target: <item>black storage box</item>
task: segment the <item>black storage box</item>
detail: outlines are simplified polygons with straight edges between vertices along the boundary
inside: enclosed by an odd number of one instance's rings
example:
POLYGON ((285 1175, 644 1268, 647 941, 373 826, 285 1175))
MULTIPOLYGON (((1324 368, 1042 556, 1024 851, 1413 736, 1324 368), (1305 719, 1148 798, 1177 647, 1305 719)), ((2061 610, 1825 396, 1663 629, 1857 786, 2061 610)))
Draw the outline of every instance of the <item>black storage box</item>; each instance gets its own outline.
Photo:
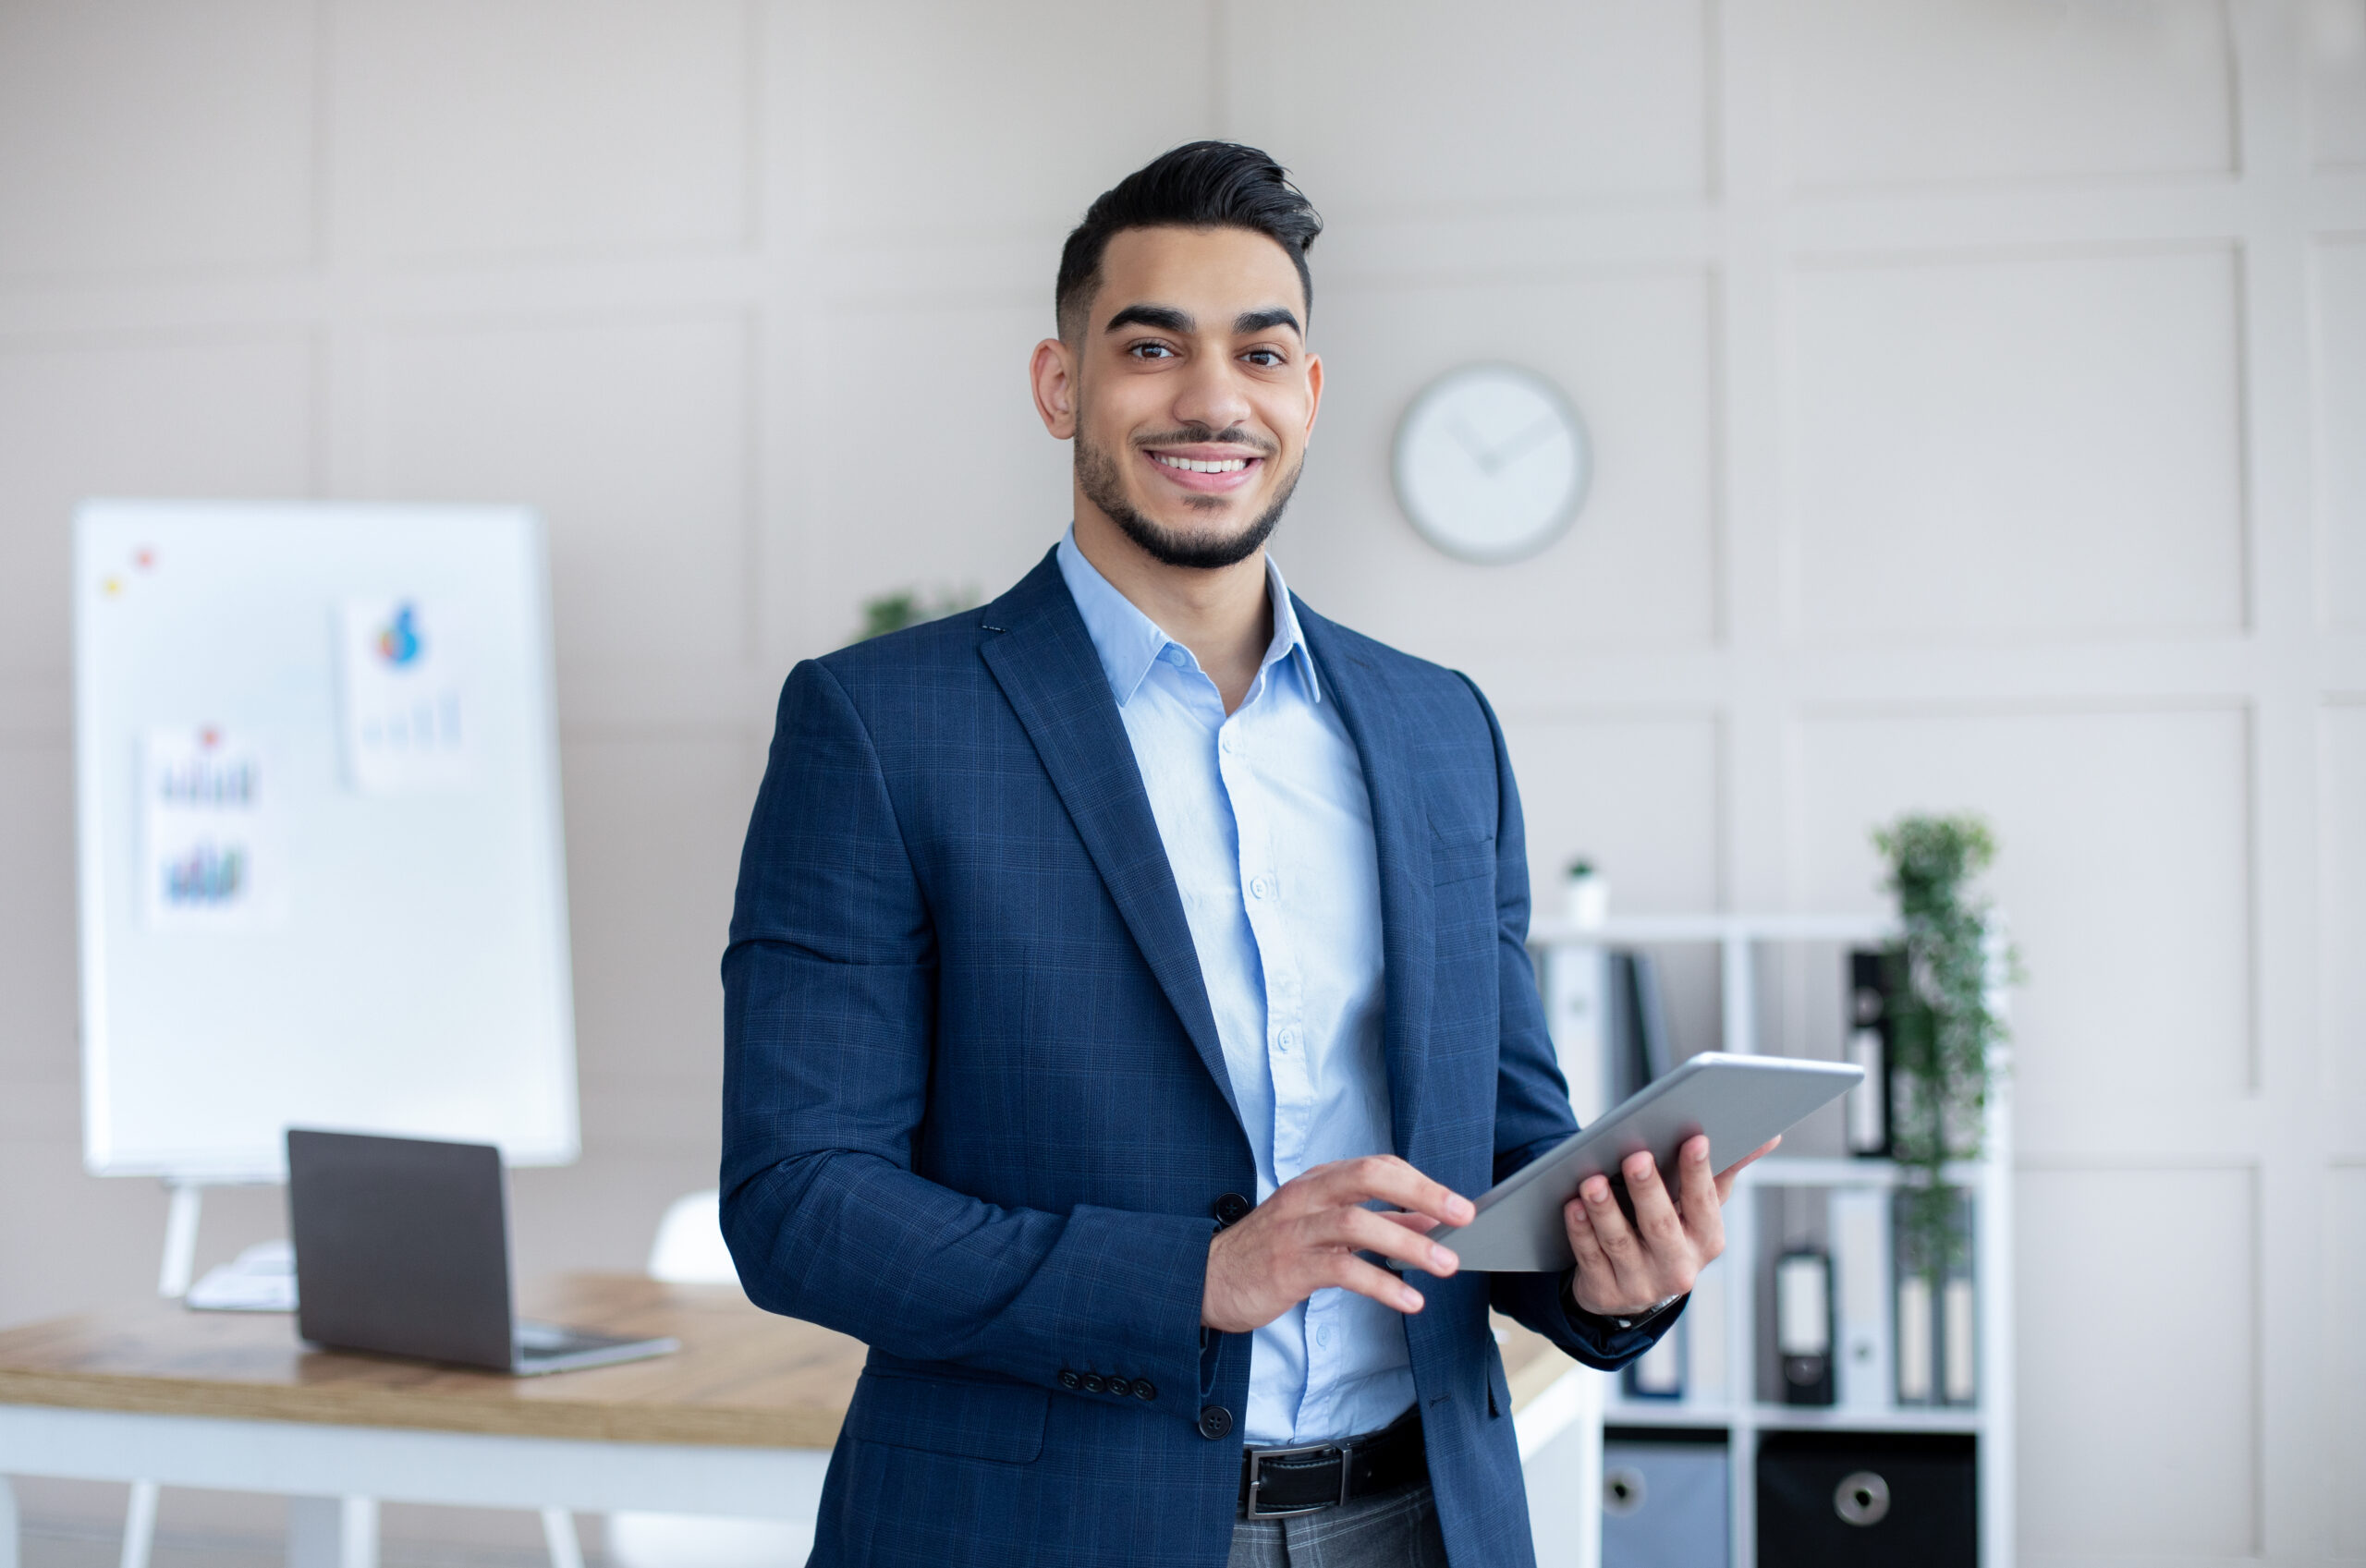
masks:
POLYGON ((1970 1435, 1766 1432, 1761 1439, 1756 1472, 1758 1568, 1978 1568, 1977 1489, 1974 1440, 1970 1435))

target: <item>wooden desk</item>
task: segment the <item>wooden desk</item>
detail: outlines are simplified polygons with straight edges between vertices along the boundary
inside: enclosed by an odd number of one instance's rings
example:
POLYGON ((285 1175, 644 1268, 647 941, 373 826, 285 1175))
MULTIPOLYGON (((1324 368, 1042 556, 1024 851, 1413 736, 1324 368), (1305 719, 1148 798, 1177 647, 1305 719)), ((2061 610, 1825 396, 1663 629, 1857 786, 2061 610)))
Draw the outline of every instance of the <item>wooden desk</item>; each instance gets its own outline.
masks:
POLYGON ((683 1349, 664 1357, 547 1376, 518 1378, 313 1349, 297 1341, 289 1315, 191 1312, 166 1302, 100 1317, 69 1318, 0 1333, 0 1404, 625 1442, 827 1449, 834 1443, 863 1360, 865 1347, 849 1337, 756 1309, 735 1286, 663 1284, 640 1277, 571 1276, 527 1296, 523 1314, 608 1334, 679 1339, 683 1349))
POLYGON ((664 1285, 638 1277, 577 1276, 526 1294, 525 1313, 598 1331, 678 1338, 681 1351, 648 1361, 524 1379, 309 1349, 297 1340, 289 1315, 193 1313, 165 1303, 0 1331, 0 1568, 17 1568, 17 1531, 5 1477, 10 1473, 289 1494, 291 1562, 299 1568, 374 1568, 378 1500, 541 1510, 557 1568, 578 1568, 570 1512, 640 1512, 809 1520, 865 1353, 857 1341, 754 1308, 735 1287, 664 1285))
MULTIPOLYGON (((524 1313, 598 1331, 678 1338, 681 1351, 648 1361, 524 1379, 309 1349, 296 1340, 288 1315, 194 1313, 167 1303, 0 1331, 0 1568, 15 1568, 15 1533, 5 1479, 9 1473, 287 1493, 334 1511, 320 1550, 290 1552, 302 1562, 368 1568, 374 1561, 374 1500, 590 1512, 636 1511, 809 1519, 865 1352, 855 1340, 754 1308, 735 1287, 665 1285, 638 1277, 573 1276, 526 1295, 524 1313)), ((1524 1457, 1560 1434, 1587 1406, 1572 1404, 1571 1363, 1537 1336, 1499 1322, 1524 1457)))

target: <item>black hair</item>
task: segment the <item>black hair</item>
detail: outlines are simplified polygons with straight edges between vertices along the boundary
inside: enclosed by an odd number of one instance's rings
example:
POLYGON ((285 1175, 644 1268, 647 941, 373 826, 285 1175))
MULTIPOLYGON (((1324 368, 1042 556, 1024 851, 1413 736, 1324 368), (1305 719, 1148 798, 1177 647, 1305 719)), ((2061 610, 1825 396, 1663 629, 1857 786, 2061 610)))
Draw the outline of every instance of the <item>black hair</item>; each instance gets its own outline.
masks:
POLYGON ((1204 140, 1177 146, 1097 197, 1064 244, 1055 289, 1055 314, 1061 336, 1074 343, 1083 331, 1082 314, 1099 286, 1102 261, 1111 237, 1121 231, 1144 227, 1239 228, 1266 236, 1285 249, 1298 271, 1306 307, 1311 314, 1311 281, 1305 253, 1322 231, 1323 220, 1280 164, 1262 151, 1236 143, 1204 140))

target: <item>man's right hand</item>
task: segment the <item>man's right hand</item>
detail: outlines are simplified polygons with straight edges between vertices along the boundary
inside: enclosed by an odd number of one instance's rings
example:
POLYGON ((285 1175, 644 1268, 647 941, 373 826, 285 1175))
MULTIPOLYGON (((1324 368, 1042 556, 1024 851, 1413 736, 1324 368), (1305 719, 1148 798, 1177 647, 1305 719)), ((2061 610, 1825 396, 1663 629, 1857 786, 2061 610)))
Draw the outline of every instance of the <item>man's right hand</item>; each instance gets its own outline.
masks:
POLYGON ((1423 1234, 1433 1223, 1468 1224, 1476 1213, 1472 1204, 1394 1156, 1370 1156, 1314 1167, 1286 1184, 1238 1222, 1216 1234, 1211 1246, 1203 1294, 1202 1326, 1226 1332, 1247 1332, 1262 1327, 1320 1289, 1335 1286, 1351 1290, 1408 1314, 1421 1310, 1424 1298, 1401 1278, 1354 1255, 1375 1253, 1443 1278, 1455 1272, 1459 1260, 1423 1234), (1395 1212, 1363 1207, 1374 1198, 1396 1206, 1395 1212))

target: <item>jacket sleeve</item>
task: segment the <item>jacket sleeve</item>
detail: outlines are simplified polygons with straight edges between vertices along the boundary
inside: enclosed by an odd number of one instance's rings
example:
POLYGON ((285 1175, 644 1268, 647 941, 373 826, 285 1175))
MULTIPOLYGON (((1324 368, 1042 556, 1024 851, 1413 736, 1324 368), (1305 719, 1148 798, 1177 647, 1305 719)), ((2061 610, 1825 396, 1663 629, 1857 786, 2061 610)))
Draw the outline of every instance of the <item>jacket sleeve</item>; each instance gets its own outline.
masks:
MULTIPOLYGON (((1523 819, 1517 787, 1500 726, 1482 693, 1464 677, 1487 721, 1498 794, 1496 848, 1498 1003, 1501 1016, 1494 1180, 1501 1182, 1579 1130, 1546 1026, 1538 982, 1527 945, 1531 905, 1523 819)), ((1567 1301, 1564 1273, 1498 1273, 1490 1277, 1494 1307, 1543 1335, 1585 1365, 1615 1370, 1649 1350, 1681 1315, 1681 1306, 1627 1330, 1567 1301)))
POLYGON ((783 693, 770 759, 746 841, 723 975, 726 1005, 721 1222, 745 1290, 759 1306, 839 1330, 902 1358, 955 1362, 1047 1386, 1066 1368, 1150 1381, 1156 1407, 1196 1418, 1203 1376, 1200 1319, 1212 1221, 1082 1207, 1065 1214, 994 1206, 927 1179, 913 1169, 933 1054, 938 940, 871 736, 844 687, 824 665, 809 662, 794 670, 783 693))

